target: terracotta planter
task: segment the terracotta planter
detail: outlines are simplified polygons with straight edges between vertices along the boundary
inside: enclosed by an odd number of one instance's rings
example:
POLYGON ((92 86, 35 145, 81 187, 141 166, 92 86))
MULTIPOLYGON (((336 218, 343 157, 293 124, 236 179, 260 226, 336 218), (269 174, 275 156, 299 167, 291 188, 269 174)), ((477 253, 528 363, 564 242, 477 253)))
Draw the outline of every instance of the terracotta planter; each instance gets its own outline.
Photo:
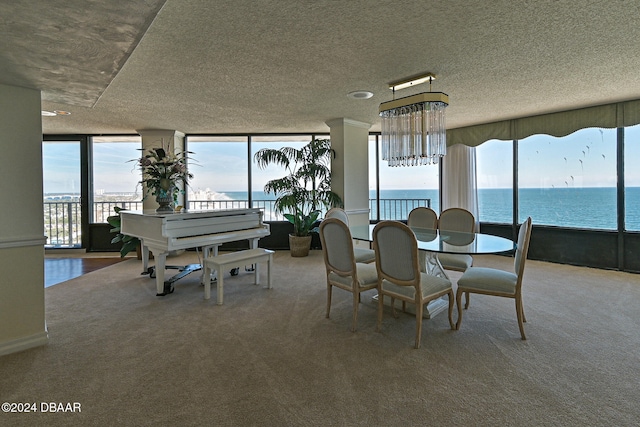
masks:
POLYGON ((311 235, 302 237, 289 234, 289 242, 290 252, 292 257, 304 257, 308 256, 311 244, 312 237, 311 235))

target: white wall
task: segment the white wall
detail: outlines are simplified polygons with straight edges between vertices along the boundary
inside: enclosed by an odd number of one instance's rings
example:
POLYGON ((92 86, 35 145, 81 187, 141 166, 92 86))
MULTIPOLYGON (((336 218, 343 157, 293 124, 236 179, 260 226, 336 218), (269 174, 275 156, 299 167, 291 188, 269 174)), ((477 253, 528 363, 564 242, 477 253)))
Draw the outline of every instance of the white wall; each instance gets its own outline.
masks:
POLYGON ((45 320, 44 295, 44 250, 42 152, 41 100, 39 91, 0 84, 0 198, 0 355, 11 353, 47 343, 48 339, 45 320))

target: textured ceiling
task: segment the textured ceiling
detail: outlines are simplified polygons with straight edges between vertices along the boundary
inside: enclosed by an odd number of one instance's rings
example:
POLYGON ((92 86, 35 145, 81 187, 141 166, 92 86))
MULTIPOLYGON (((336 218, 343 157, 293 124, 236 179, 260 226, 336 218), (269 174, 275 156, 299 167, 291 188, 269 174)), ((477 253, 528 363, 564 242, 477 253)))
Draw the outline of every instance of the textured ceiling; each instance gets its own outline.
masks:
MULTIPOLYGON (((326 120, 343 117, 372 124, 372 130, 379 130, 378 105, 393 98, 387 83, 423 72, 434 72, 438 77, 432 89, 448 93, 447 128, 640 98, 639 1, 552 0, 492 1, 371 0, 259 1, 163 0, 128 1, 44 0, 0 3, 0 83, 41 89, 44 109, 71 111, 71 116, 43 117, 44 133, 134 133, 139 129, 172 129, 188 133, 327 132, 326 120), (345 95, 354 90, 371 90, 375 96, 366 100, 352 100, 345 95)), ((427 84, 398 93, 402 96, 428 90, 427 84)))

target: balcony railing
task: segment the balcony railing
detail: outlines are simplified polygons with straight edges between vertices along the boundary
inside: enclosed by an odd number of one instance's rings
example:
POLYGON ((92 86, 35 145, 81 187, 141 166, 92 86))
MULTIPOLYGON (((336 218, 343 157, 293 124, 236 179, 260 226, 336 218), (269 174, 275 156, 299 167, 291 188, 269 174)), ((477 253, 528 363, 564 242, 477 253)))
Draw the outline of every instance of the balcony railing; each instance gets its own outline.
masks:
POLYGON ((44 230, 47 237, 46 247, 66 248, 81 247, 81 207, 79 201, 66 201, 64 202, 44 202, 44 230))
MULTIPOLYGON (((44 226, 47 239, 46 247, 65 248, 76 248, 81 246, 81 207, 79 201, 67 201, 63 202, 44 202, 44 226)), ((431 206, 431 199, 379 199, 380 212, 379 220, 405 220, 412 209, 419 206, 431 206)), ((110 201, 106 202, 94 202, 93 207, 93 223, 106 223, 106 218, 114 213, 114 207, 118 206, 128 210, 142 210, 142 201, 110 201)), ((248 200, 204 200, 202 201, 189 201, 188 208, 192 210, 233 209, 248 207, 248 200)), ((276 200, 252 200, 253 207, 260 208, 264 211, 264 221, 284 221, 282 215, 276 212, 274 204, 276 200)), ((378 220, 378 199, 369 199, 370 219, 378 220)))

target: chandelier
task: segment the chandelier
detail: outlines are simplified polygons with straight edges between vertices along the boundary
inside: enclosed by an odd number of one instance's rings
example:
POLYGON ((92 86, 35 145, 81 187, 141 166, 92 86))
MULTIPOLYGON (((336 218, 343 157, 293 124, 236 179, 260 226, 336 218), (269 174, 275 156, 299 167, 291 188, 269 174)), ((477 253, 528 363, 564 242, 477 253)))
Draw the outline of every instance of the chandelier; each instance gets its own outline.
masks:
MULTIPOLYGON (((382 146, 382 159, 388 161, 388 166, 413 166, 433 164, 437 164, 440 158, 446 155, 446 142, 445 109, 449 102, 448 95, 441 92, 433 92, 429 91, 382 103, 380 107, 382 146)), ((396 90, 414 86, 429 81, 431 91, 431 83, 435 78, 435 74, 428 74, 388 85, 395 95, 396 90)))

